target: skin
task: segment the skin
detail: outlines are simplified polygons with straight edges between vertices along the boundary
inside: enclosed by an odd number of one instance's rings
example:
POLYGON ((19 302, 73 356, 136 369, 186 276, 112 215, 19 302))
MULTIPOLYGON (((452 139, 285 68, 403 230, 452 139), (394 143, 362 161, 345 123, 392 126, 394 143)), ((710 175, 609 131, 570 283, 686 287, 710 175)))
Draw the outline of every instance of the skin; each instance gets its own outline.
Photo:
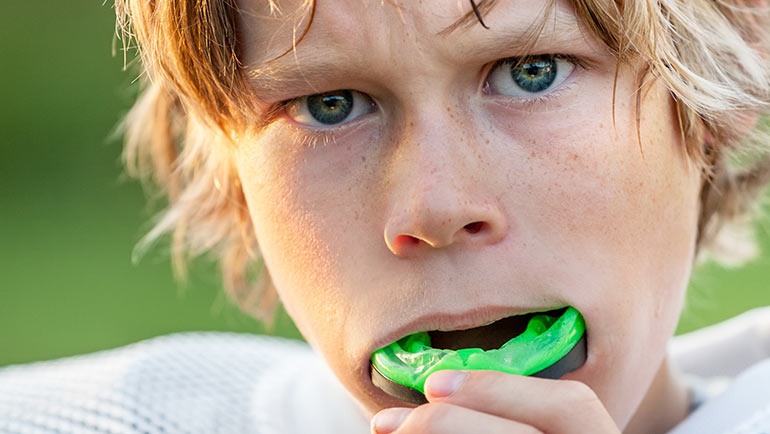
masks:
MULTIPOLYGON (((593 35, 579 29, 568 2, 557 2, 556 14, 532 52, 570 54, 586 61, 590 69, 575 68, 565 81, 545 92, 550 100, 525 103, 521 97, 494 94, 483 88, 490 68, 498 59, 525 54, 510 46, 541 13, 539 2, 516 0, 500 2, 484 19, 490 30, 475 25, 444 35, 437 34, 469 11, 471 5, 451 0, 426 0, 399 5, 366 1, 320 1, 310 31, 295 51, 271 64, 274 80, 264 74, 254 81, 255 102, 266 112, 280 101, 325 91, 352 89, 370 95, 377 105, 372 112, 332 128, 305 127, 283 110, 259 128, 242 134, 233 155, 264 260, 283 303, 305 338, 323 357, 369 418, 377 414, 372 431, 392 432, 389 415, 403 421, 397 433, 536 432, 561 433, 662 432, 686 416, 687 395, 665 360, 665 347, 679 316, 694 254, 700 172, 684 153, 672 98, 661 82, 654 82, 642 100, 638 143, 636 121, 637 64, 619 66, 613 129, 612 92, 616 60, 593 35), (586 317, 589 356, 585 365, 557 382, 475 370, 455 393, 442 397, 440 372, 427 381, 429 403, 414 409, 372 386, 367 365, 372 351, 410 333, 438 328, 461 329, 522 312, 550 309, 573 305, 586 317)), ((263 1, 243 0, 239 26, 243 63, 255 68, 291 47, 293 2, 281 2, 283 15, 273 19, 263 1)))

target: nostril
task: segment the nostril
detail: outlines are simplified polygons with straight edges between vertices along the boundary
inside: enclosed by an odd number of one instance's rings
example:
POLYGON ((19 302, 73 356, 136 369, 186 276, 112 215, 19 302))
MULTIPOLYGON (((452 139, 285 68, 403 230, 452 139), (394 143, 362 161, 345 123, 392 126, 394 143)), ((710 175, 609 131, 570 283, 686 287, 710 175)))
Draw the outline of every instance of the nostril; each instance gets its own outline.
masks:
POLYGON ((408 235, 398 235, 394 241, 394 242, 399 245, 408 245, 419 244, 420 240, 418 238, 408 235))
POLYGON ((482 222, 474 222, 464 226, 464 229, 469 233, 474 234, 480 232, 483 227, 484 223, 482 222))

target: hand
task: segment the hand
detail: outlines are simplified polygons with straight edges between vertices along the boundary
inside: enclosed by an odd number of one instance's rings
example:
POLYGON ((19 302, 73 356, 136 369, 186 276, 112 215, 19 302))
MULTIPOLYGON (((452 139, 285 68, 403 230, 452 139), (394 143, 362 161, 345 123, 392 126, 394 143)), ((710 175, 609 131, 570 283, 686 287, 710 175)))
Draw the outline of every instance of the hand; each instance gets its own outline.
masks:
POLYGON ((576 434, 620 434, 619 430, 595 393, 583 383, 570 380, 553 380, 513 375, 494 371, 462 371, 444 370, 432 374, 425 383, 425 391, 428 403, 415 408, 391 408, 380 411, 372 420, 371 433, 376 434, 517 434, 521 433, 576 434))

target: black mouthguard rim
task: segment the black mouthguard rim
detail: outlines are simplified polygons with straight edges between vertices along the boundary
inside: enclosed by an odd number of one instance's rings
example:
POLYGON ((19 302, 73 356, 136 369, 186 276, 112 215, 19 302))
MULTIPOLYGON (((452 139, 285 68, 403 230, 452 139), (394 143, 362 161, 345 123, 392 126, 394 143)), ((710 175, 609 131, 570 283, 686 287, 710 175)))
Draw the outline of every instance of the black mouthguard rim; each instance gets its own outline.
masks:
MULTIPOLYGON (((558 361, 552 365, 530 376, 549 379, 558 379, 569 373, 574 371, 581 367, 585 362, 587 358, 587 344, 586 335, 584 334, 574 347, 563 357, 558 361)), ((406 402, 418 405, 424 404, 428 402, 424 394, 413 388, 399 384, 385 377, 374 365, 370 363, 370 368, 372 383, 377 387, 391 396, 406 402)))

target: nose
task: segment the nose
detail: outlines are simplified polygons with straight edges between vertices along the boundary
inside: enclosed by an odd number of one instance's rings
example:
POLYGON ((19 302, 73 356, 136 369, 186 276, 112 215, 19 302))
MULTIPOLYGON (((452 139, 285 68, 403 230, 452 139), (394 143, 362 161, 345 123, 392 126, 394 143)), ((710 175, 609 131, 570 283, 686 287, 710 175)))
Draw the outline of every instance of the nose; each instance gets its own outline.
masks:
POLYGON ((483 145, 460 140, 435 128, 440 123, 434 121, 432 130, 420 132, 418 124, 404 134, 391 166, 391 207, 386 221, 384 236, 388 248, 393 254, 402 258, 418 257, 433 250, 462 245, 467 248, 474 249, 500 242, 505 236, 509 227, 494 186, 499 185, 488 167, 491 156, 480 158, 484 153, 483 145))
POLYGON ((414 201, 414 206, 409 207, 389 220, 384 233, 385 241, 389 250, 397 256, 404 258, 413 257, 425 250, 445 248, 455 244, 460 244, 473 248, 496 244, 504 238, 506 231, 505 219, 499 209, 465 201, 435 202, 436 198, 423 198, 414 201))

